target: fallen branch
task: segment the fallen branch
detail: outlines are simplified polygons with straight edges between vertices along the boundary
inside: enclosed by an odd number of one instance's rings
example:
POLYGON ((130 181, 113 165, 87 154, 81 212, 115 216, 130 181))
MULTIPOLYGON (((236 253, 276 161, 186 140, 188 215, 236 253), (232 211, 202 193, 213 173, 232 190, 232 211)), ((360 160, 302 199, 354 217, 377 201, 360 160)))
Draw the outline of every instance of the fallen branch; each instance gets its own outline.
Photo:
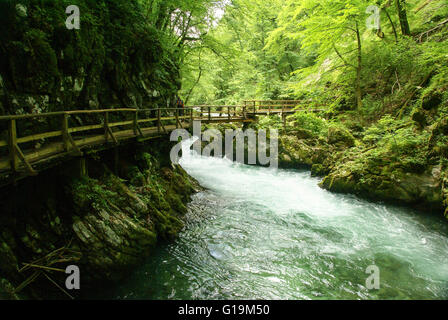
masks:
POLYGON ((62 291, 72 299, 74 298, 64 290, 52 279, 51 279, 47 273, 56 272, 65 273, 64 269, 52 267, 53 265, 58 264, 79 261, 80 257, 79 258, 80 252, 68 248, 71 244, 72 240, 66 247, 60 248, 49 253, 43 257, 36 260, 30 263, 24 263, 22 269, 21 267, 17 272, 22 273, 28 270, 34 269, 32 274, 16 288, 15 287, 14 293, 18 293, 35 281, 43 274, 48 280, 60 290, 62 291))
POLYGON ((13 292, 14 294, 18 293, 26 287, 33 282, 41 275, 42 271, 36 271, 16 288, 15 288, 13 292))
POLYGON ((448 19, 445 20, 437 25, 437 26, 431 29, 420 34, 418 38, 420 43, 422 42, 422 39, 425 34, 426 34, 427 40, 428 38, 430 33, 431 33, 439 29, 447 24, 448 24, 448 19))
POLYGON ((391 94, 394 94, 394 90, 396 85, 398 84, 398 91, 401 91, 401 85, 399 81, 399 77, 398 76, 396 68, 395 70, 396 82, 394 84, 392 88, 392 90, 391 94))
POLYGON ((45 273, 44 272, 45 277, 51 282, 59 289, 71 299, 74 300, 74 297, 72 296, 66 291, 61 287, 52 279, 45 273))
POLYGON ((24 264, 26 268, 27 267, 31 267, 45 270, 52 271, 60 272, 65 273, 65 270, 56 268, 54 268, 43 266, 32 264, 24 264))
POLYGON ((432 0, 426 0, 422 5, 414 10, 414 13, 417 13, 427 6, 432 0))

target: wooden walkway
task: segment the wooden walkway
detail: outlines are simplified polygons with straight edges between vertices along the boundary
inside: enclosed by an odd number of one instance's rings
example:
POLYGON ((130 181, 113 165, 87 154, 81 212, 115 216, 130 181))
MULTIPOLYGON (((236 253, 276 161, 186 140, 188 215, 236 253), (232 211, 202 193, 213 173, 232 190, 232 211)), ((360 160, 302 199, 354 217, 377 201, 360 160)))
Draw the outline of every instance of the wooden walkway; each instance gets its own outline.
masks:
POLYGON ((141 142, 164 136, 179 128, 191 128, 194 121, 200 121, 204 123, 218 123, 251 122, 261 115, 279 114, 286 122, 286 116, 295 112, 299 101, 252 101, 247 101, 241 106, 193 106, 180 109, 176 108, 152 109, 148 110, 126 109, 108 109, 104 110, 53 112, 54 113, 0 116, 0 124, 8 123, 7 136, 6 140, 0 140, 0 186, 10 184, 23 177, 37 175, 39 171, 51 167, 52 163, 63 161, 89 152, 113 148, 125 141, 136 140, 141 142), (51 127, 51 130, 39 133, 35 132, 20 138, 18 132, 23 131, 30 132, 33 127, 51 127), (81 126, 75 124, 84 123, 81 126))

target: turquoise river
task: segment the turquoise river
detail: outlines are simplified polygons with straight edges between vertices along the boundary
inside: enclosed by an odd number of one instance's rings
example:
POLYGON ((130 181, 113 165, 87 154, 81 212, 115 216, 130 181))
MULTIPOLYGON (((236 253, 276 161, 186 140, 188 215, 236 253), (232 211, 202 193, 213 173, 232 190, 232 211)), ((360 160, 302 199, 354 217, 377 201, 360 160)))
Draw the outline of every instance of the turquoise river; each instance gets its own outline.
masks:
POLYGON ((333 194, 318 187, 319 179, 311 177, 309 171, 276 170, 242 165, 225 159, 207 158, 190 153, 181 159, 181 164, 189 174, 198 180, 207 190, 194 196, 186 220, 186 228, 175 242, 161 246, 146 264, 132 274, 129 279, 113 289, 108 298, 121 299, 448 299, 448 223, 440 216, 389 205, 368 202, 349 195, 333 194), (366 288, 367 268, 373 265, 378 266, 380 290, 366 288))

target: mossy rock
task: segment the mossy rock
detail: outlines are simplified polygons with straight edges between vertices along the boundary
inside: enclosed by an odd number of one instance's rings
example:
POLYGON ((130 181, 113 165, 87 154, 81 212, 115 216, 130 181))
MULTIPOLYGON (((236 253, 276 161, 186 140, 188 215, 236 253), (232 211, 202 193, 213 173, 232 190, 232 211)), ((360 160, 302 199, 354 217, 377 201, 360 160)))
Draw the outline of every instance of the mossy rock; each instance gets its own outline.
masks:
POLYGON ((322 177, 329 173, 327 168, 326 168, 321 164, 313 164, 311 168, 311 175, 314 177, 322 177))
POLYGON ((347 147, 351 147, 355 146, 355 142, 356 140, 354 137, 347 129, 336 126, 330 126, 328 130, 328 133, 327 142, 332 145, 347 147))
POLYGON ((300 139, 305 139, 305 140, 314 138, 314 137, 313 133, 309 130, 300 128, 295 128, 293 133, 294 133, 295 136, 300 139))
POLYGON ((325 177, 319 186, 327 190, 338 193, 356 193, 357 189, 358 189, 356 183, 353 179, 352 173, 342 172, 336 174, 332 173, 325 177))

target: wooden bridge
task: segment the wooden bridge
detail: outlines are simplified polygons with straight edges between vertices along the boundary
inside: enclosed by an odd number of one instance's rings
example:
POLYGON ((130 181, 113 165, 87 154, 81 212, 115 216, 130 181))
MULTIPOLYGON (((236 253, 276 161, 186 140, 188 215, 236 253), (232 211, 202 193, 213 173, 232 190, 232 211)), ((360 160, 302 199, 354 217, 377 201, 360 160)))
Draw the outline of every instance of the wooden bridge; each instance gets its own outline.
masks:
MULTIPOLYGON (((206 105, 181 108, 163 108, 143 110, 135 109, 116 109, 69 111, 35 114, 0 116, 0 125, 4 128, 7 135, 4 140, 0 140, 0 185, 6 185, 26 176, 38 175, 38 171, 51 167, 51 163, 64 157, 69 158, 114 147, 124 141, 135 140, 141 142, 163 136, 178 128, 190 128, 195 120, 207 123, 253 122, 258 115, 279 114, 286 122, 286 115, 296 112, 295 108, 303 102, 290 100, 278 101, 270 101, 250 100, 239 106, 218 106, 206 105), (26 132, 25 136, 20 136, 18 132, 26 132), (36 128, 41 128, 39 133, 36 128)), ((309 111, 323 111, 321 110, 305 110, 309 111)))

